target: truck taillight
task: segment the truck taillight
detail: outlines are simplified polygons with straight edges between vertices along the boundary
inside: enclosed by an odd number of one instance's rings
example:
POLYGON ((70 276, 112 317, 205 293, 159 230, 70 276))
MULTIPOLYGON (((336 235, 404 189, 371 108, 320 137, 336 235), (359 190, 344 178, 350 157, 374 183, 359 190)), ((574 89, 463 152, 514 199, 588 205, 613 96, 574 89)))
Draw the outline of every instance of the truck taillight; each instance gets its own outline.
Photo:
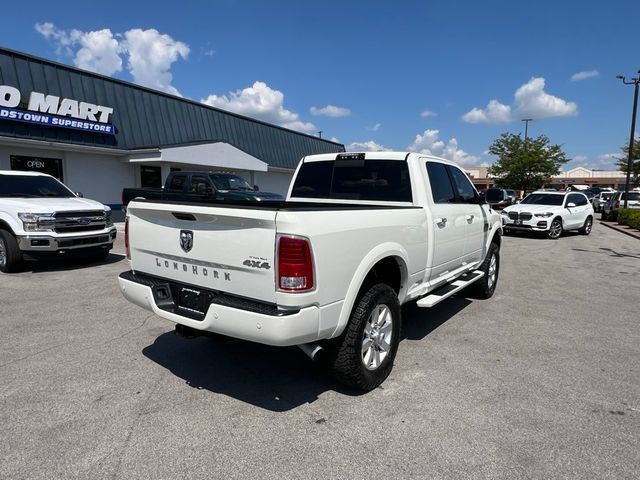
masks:
POLYGON ((620 208, 621 203, 620 202, 618 199, 615 203, 614 208, 616 209, 620 208))
POLYGON ((314 286, 314 275, 313 262, 310 243, 308 239, 300 237, 290 236, 281 236, 278 241, 277 278, 279 290, 294 292, 313 290, 314 286))
POLYGON ((131 258, 130 252, 129 241, 129 218, 128 215, 125 219, 124 236, 125 249, 126 253, 126 258, 129 259, 131 258))

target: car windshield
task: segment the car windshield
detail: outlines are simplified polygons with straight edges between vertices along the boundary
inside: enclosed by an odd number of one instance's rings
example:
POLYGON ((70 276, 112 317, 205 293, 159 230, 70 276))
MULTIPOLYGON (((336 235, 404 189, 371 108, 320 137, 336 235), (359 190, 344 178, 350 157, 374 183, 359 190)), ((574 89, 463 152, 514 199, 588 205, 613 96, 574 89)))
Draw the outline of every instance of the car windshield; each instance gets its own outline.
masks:
POLYGON ((75 197, 75 194, 54 178, 48 176, 6 175, 0 175, 0 197, 37 198, 47 197, 70 198, 75 197))
POLYGON ((235 175, 212 175, 211 178, 217 190, 241 190, 246 191, 248 190, 253 191, 253 189, 245 179, 239 176, 235 175))
POLYGON ((521 204, 537 204, 542 205, 561 206, 564 199, 564 195, 541 193, 532 193, 522 200, 521 204))

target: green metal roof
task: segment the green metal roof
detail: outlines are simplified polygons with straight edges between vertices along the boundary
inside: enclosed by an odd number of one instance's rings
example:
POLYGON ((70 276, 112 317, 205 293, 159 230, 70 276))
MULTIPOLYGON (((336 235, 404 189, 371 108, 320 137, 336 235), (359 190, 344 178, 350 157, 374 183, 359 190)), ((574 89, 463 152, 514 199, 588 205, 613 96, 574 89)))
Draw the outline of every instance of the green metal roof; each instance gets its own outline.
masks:
POLYGON ((274 167, 294 169, 301 157, 311 154, 340 152, 345 150, 343 145, 175 96, 116 79, 0 47, 0 85, 9 85, 21 91, 23 102, 34 91, 110 107, 114 109, 110 122, 117 128, 115 135, 88 133, 51 126, 20 123, 0 118, 0 136, 23 138, 131 150, 217 141, 225 141, 274 167))

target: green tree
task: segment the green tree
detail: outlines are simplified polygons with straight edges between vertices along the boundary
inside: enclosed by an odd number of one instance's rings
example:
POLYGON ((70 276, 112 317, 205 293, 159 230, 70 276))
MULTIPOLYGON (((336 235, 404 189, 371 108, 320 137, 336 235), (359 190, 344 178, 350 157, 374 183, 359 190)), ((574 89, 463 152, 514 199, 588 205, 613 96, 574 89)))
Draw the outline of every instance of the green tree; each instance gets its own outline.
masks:
POLYGON ((540 188, 554 176, 559 174, 561 166, 569 161, 559 145, 551 145, 549 139, 544 135, 527 139, 526 148, 523 140, 520 135, 509 133, 503 133, 489 148, 489 152, 499 158, 489 169, 489 173, 496 177, 496 186, 506 188, 512 188, 520 190, 528 190, 540 188))
MULTIPOLYGON (((640 136, 634 140, 631 173, 631 182, 636 186, 640 185, 640 136)), ((627 173, 628 161, 629 147, 628 143, 621 148, 623 156, 617 158, 617 168, 622 172, 627 173)))

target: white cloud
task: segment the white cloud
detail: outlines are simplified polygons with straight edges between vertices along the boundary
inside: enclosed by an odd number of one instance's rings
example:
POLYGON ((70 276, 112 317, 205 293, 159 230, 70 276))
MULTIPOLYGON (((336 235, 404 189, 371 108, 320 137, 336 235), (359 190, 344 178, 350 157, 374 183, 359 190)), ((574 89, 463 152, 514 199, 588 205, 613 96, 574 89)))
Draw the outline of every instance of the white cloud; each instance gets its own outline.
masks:
POLYGON ((114 38, 112 32, 108 29, 85 33, 81 36, 80 41, 81 48, 77 52, 75 58, 75 63, 78 67, 106 75, 111 75, 122 70, 122 60, 119 54, 120 49, 118 40, 114 38))
POLYGON ((284 93, 271 88, 264 82, 256 81, 253 86, 231 92, 227 95, 209 95, 206 99, 202 99, 201 103, 255 118, 291 129, 307 133, 314 133, 317 129, 314 124, 302 121, 297 113, 284 109, 284 93))
POLYGON ((435 116, 437 116, 438 115, 434 112, 430 110, 423 110, 425 111, 421 112, 420 116, 424 118, 435 116))
POLYGON ((594 69, 595 70, 577 72, 571 76, 571 81, 579 81, 594 77, 599 76, 599 71, 594 69))
POLYGON ((74 57, 74 64, 81 68, 107 75, 111 75, 122 70, 123 55, 128 57, 127 67, 135 83, 176 95, 180 95, 177 89, 171 85, 172 80, 171 65, 180 58, 186 59, 189 53, 189 48, 185 43, 176 41, 168 35, 159 33, 156 29, 132 29, 121 35, 112 33, 110 29, 85 32, 76 29, 68 30, 60 29, 50 22, 36 24, 35 29, 53 44, 57 54, 74 57))
POLYGON ((85 32, 75 29, 68 31, 57 28, 52 22, 37 23, 34 28, 55 46, 55 50, 58 55, 74 56, 74 52, 76 48, 74 61, 75 65, 81 68, 105 75, 111 75, 122 70, 122 60, 120 56, 121 49, 118 41, 109 29, 89 32, 85 32))
POLYGON ((345 147, 347 152, 356 152, 379 151, 392 151, 384 146, 379 144, 372 140, 362 142, 354 142, 346 146, 345 147))
POLYGON ((335 105, 327 105, 327 106, 320 108, 313 106, 310 109, 310 113, 315 116, 324 116, 337 118, 338 117, 345 117, 351 115, 351 111, 347 108, 334 106, 335 105))
POLYGON ((505 123, 510 121, 512 117, 511 108, 510 106, 502 104, 496 100, 491 100, 485 109, 474 108, 463 116, 463 121, 470 123, 505 123))
POLYGON ((381 123, 377 123, 370 127, 366 127, 367 130, 376 132, 380 129, 381 125, 381 123))
POLYGON ((161 34, 155 29, 144 30, 140 29, 132 29, 125 32, 123 45, 128 53, 128 68, 136 83, 176 95, 180 95, 177 89, 171 85, 172 75, 170 71, 172 64, 180 58, 187 59, 190 49, 185 43, 175 40, 169 35, 161 34))
POLYGON ((480 157, 472 155, 458 147, 457 139, 452 138, 445 143, 439 137, 439 130, 431 129, 423 131, 425 133, 416 135, 414 142, 407 147, 408 150, 442 157, 453 161, 461 165, 467 166, 476 164, 480 161, 480 157))
POLYGON ((584 155, 576 155, 571 159, 576 162, 582 163, 588 160, 588 157, 584 155))
POLYGON ((505 123, 526 117, 530 117, 536 120, 552 117, 564 117, 577 115, 577 105, 573 102, 569 102, 544 91, 545 79, 540 77, 534 77, 518 88, 514 95, 514 103, 510 105, 505 105, 494 99, 489 102, 486 108, 482 109, 476 107, 463 115, 462 119, 468 123, 505 123))

